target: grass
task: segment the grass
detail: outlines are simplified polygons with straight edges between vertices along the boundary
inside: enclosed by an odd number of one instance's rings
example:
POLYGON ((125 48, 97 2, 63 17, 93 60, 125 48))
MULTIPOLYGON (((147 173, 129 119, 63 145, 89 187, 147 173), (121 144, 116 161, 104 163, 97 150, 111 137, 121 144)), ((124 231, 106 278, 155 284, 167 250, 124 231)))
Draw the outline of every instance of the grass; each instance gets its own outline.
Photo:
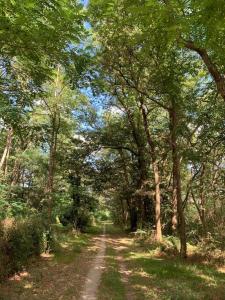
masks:
MULTIPOLYGON (((106 233, 117 240, 121 246, 126 246, 126 242, 128 247, 120 252, 123 256, 125 261, 126 267, 130 272, 128 285, 133 294, 133 299, 140 300, 150 299, 165 300, 225 300, 225 273, 219 272, 216 266, 211 266, 197 261, 193 263, 189 260, 183 261, 178 258, 164 254, 163 257, 160 253, 159 247, 151 246, 154 248, 144 246, 140 248, 140 244, 131 238, 127 240, 119 228, 110 223, 106 223, 106 233)), ((126 299, 125 294, 125 289, 121 280, 118 263, 116 259, 116 251, 111 247, 107 247, 106 256, 106 268, 103 274, 99 291, 99 295, 98 299, 113 299, 118 300, 126 299)))
POLYGON ((86 234, 81 234, 77 235, 71 232, 66 234, 61 235, 57 244, 54 250, 54 260, 58 263, 64 263, 66 264, 72 262, 77 254, 81 253, 82 249, 88 245, 90 240, 90 235, 86 234))
POLYGON ((103 226, 102 228, 102 223, 98 223, 94 226, 91 226, 87 228, 86 227, 85 233, 89 234, 90 235, 97 235, 102 234, 102 230, 103 226))
POLYGON ((139 248, 134 246, 132 251, 128 251, 124 254, 129 268, 132 272, 130 279, 130 283, 134 288, 136 292, 136 299, 142 299, 177 300, 175 299, 190 300, 206 299, 213 300, 221 300, 225 299, 225 274, 217 271, 215 268, 200 264, 193 264, 173 258, 158 257, 151 253, 146 253, 139 248))
POLYGON ((106 252, 106 267, 102 275, 101 282, 100 284, 98 298, 96 299, 103 300, 121 300, 125 299, 125 290, 123 284, 121 280, 121 276, 119 271, 119 267, 118 263, 116 259, 116 254, 115 250, 110 247, 107 247, 106 252))
POLYGON ((124 234, 122 230, 119 226, 115 225, 111 222, 104 222, 104 223, 106 227, 106 233, 112 235, 112 236, 115 235, 119 235, 124 234))
MULTIPOLYGON (((170 300, 199 300, 203 299, 208 300, 225 300, 225 273, 219 272, 217 266, 205 264, 200 261, 196 261, 193 263, 191 258, 185 262, 173 255, 173 251, 168 251, 169 255, 160 251, 161 245, 154 244, 146 245, 145 243, 141 244, 137 239, 132 237, 126 238, 119 228, 109 225, 106 231, 117 240, 116 246, 119 248, 125 247, 119 254, 122 254, 125 262, 126 269, 130 272, 128 286, 132 295, 132 299, 140 300, 145 299, 170 300)), ((117 298, 114 296, 107 299, 117 299, 117 298)), ((106 274, 109 279, 111 275, 106 274)), ((175 246, 170 248, 174 250, 175 246)), ((118 299, 126 299, 122 297, 118 299)), ((110 283, 107 284, 110 288, 110 283)))
POLYGON ((111 235, 117 234, 121 234, 121 228, 115 225, 110 221, 101 221, 103 222, 99 222, 94 226, 92 226, 86 229, 85 232, 88 234, 93 235, 97 235, 102 234, 103 230, 103 226, 105 225, 106 229, 106 233, 111 235))
POLYGON ((54 254, 54 258, 57 262, 58 263, 64 263, 66 264, 71 262, 77 254, 81 253, 83 248, 89 245, 92 236, 101 234, 102 232, 102 224, 97 224, 94 226, 90 227, 86 229, 85 233, 81 233, 77 234, 77 233, 72 231, 72 230, 69 231, 64 228, 57 228, 56 233, 57 237, 57 241, 55 245, 53 250, 54 254))

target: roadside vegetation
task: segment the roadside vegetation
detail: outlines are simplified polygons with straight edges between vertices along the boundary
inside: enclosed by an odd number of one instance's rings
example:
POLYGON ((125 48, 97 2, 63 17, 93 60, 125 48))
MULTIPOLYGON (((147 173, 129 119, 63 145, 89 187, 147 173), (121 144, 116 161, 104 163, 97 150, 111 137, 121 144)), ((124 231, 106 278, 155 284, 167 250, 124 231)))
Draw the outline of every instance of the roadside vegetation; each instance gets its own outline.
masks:
MULTIPOLYGON (((92 237, 96 235, 92 232, 99 232, 99 227, 90 229, 91 233, 76 233, 71 227, 67 228, 63 228, 62 226, 56 226, 54 229, 54 242, 50 251, 41 252, 39 257, 32 256, 21 265, 19 271, 14 275, 11 274, 10 279, 0 285, 0 299, 3 300, 26 299, 37 299, 37 297, 46 300, 55 299, 60 296, 64 299, 71 299, 71 297, 77 297, 80 295, 81 289, 85 281, 85 278, 90 266, 90 262, 96 254, 96 250, 93 244, 92 237)), ((19 257, 22 257, 21 253, 18 253, 19 257)))
POLYGON ((191 258, 184 262, 176 257, 174 256, 169 256, 159 251, 141 247, 137 245, 124 253, 128 269, 131 271, 130 280, 130 284, 135 290, 135 295, 134 299, 188 299, 200 299, 224 299, 225 287, 225 267, 224 263, 216 266, 200 260, 191 258))

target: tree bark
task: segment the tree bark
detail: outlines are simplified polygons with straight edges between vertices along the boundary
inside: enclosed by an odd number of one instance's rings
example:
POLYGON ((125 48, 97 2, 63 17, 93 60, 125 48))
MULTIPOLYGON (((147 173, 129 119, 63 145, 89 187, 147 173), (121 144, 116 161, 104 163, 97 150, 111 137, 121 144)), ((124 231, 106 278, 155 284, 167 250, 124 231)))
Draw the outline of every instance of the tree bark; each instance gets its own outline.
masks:
POLYGON ((201 214, 201 218, 203 229, 203 235, 206 236, 207 232, 206 226, 205 213, 205 195, 204 178, 205 170, 205 166, 203 163, 202 173, 201 171, 200 180, 200 206, 201 214))
POLYGON ((5 148, 3 154, 1 158, 0 165, 0 170, 2 170, 5 176, 7 172, 7 163, 9 158, 10 150, 12 145, 13 129, 10 127, 7 132, 7 139, 5 148))
POLYGON ((155 146, 151 136, 148 124, 147 113, 146 108, 144 105, 143 99, 140 99, 141 109, 141 111, 143 119, 144 128, 149 148, 149 153, 152 161, 152 165, 154 177, 155 187, 155 217, 156 229, 156 233, 155 237, 157 241, 161 241, 162 239, 161 218, 161 203, 160 182, 160 178, 158 165, 155 152, 155 146))
POLYGON ((198 204, 194 194, 193 189, 191 192, 192 198, 194 202, 196 208, 198 212, 200 221, 201 221, 203 228, 203 234, 205 237, 206 233, 206 229, 205 225, 206 225, 204 216, 202 214, 201 203, 199 207, 199 204, 198 204))
POLYGON ((58 135, 60 127, 60 108, 59 108, 57 103, 60 92, 61 92, 59 88, 59 81, 60 67, 58 66, 56 79, 55 82, 55 87, 54 85, 55 90, 54 94, 55 102, 51 108, 46 102, 47 107, 49 111, 49 115, 51 124, 51 128, 50 149, 49 158, 48 175, 46 189, 47 199, 48 197, 48 210, 49 222, 51 219, 52 214, 53 198, 53 193, 54 179, 55 169, 56 159, 57 143, 58 135))
MULTIPOLYGON (((140 135, 139 131, 136 125, 132 115, 129 110, 129 108, 128 110, 122 101, 121 103, 124 107, 125 108, 127 113, 128 121, 130 125, 134 141, 137 147, 137 155, 139 174, 139 179, 137 185, 137 189, 142 189, 148 177, 147 172, 146 166, 145 151, 145 147, 140 135)), ((134 208, 134 206, 137 206, 137 202, 134 197, 130 202, 130 206, 131 224, 131 230, 135 232, 135 226, 137 230, 138 215, 137 211, 137 207, 134 208)), ((142 197, 139 202, 141 204, 140 207, 141 212, 140 217, 141 224, 145 223, 144 222, 143 218, 144 214, 144 201, 143 197, 142 197)))
POLYGON ((49 161, 48 172, 47 184, 46 188, 46 192, 48 199, 48 209, 49 221, 51 218, 52 212, 53 198, 52 196, 54 184, 54 177, 55 169, 56 157, 57 145, 57 141, 59 126, 61 125, 57 124, 57 117, 55 112, 53 119, 52 117, 52 129, 50 145, 49 161))
POLYGON ((173 186, 172 205, 173 209, 172 226, 174 231, 178 223, 178 230, 180 241, 181 246, 180 250, 180 254, 182 258, 187 258, 186 231, 186 227, 184 213, 182 204, 181 187, 180 163, 180 158, 177 143, 177 134, 178 120, 177 109, 175 101, 172 101, 172 105, 169 112, 170 116, 170 121, 171 143, 172 152, 173 170, 173 186))
POLYGON ((137 202, 133 200, 131 201, 130 214, 130 219, 131 227, 130 225, 131 232, 135 232, 137 229, 137 223, 138 219, 137 212, 136 203, 134 202, 137 202))
POLYGON ((22 154, 26 151, 29 145, 29 141, 24 142, 26 141, 23 139, 21 139, 21 143, 19 147, 16 152, 19 154, 19 155, 15 160, 13 169, 12 173, 11 182, 11 187, 12 187, 18 184, 20 180, 21 176, 21 170, 22 168, 21 164, 21 160, 20 156, 22 154))
MULTIPOLYGON (((123 171, 124 180, 125 182, 126 188, 128 188, 130 184, 129 181, 129 176, 126 163, 125 157, 123 149, 118 149, 118 151, 122 161, 123 171)), ((130 198, 129 200, 127 196, 126 198, 126 202, 124 203, 123 199, 121 199, 121 207, 123 218, 123 225, 126 226, 127 220, 127 212, 131 213, 130 212, 130 198), (126 205, 124 204, 126 203, 126 205)))
POLYGON ((11 187, 12 187, 18 184, 18 183, 20 179, 21 173, 20 175, 21 171, 21 164, 19 159, 15 159, 17 160, 15 161, 12 173, 11 187))

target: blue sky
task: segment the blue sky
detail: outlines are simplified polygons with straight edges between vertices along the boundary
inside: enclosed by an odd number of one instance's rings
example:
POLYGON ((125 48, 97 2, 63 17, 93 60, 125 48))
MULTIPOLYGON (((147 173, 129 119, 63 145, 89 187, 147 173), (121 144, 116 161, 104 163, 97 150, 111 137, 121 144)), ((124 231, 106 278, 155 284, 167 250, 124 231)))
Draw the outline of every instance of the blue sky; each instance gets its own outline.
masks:
POLYGON ((80 1, 85 5, 83 6, 87 6, 89 1, 90 0, 84 0, 80 1))

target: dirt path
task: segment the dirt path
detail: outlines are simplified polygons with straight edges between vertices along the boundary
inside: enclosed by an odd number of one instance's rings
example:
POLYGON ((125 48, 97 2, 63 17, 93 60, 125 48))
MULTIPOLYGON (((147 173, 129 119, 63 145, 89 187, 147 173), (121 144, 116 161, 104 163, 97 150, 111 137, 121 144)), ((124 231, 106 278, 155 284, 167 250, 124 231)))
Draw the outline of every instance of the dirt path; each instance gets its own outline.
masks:
POLYGON ((105 233, 105 225, 104 223, 103 234, 103 235, 98 238, 96 242, 96 245, 98 249, 99 249, 96 257, 93 263, 87 276, 83 292, 82 291, 81 298, 83 300, 95 300, 97 299, 97 295, 99 284, 100 286, 100 281, 105 262, 105 252, 106 248, 105 233))

